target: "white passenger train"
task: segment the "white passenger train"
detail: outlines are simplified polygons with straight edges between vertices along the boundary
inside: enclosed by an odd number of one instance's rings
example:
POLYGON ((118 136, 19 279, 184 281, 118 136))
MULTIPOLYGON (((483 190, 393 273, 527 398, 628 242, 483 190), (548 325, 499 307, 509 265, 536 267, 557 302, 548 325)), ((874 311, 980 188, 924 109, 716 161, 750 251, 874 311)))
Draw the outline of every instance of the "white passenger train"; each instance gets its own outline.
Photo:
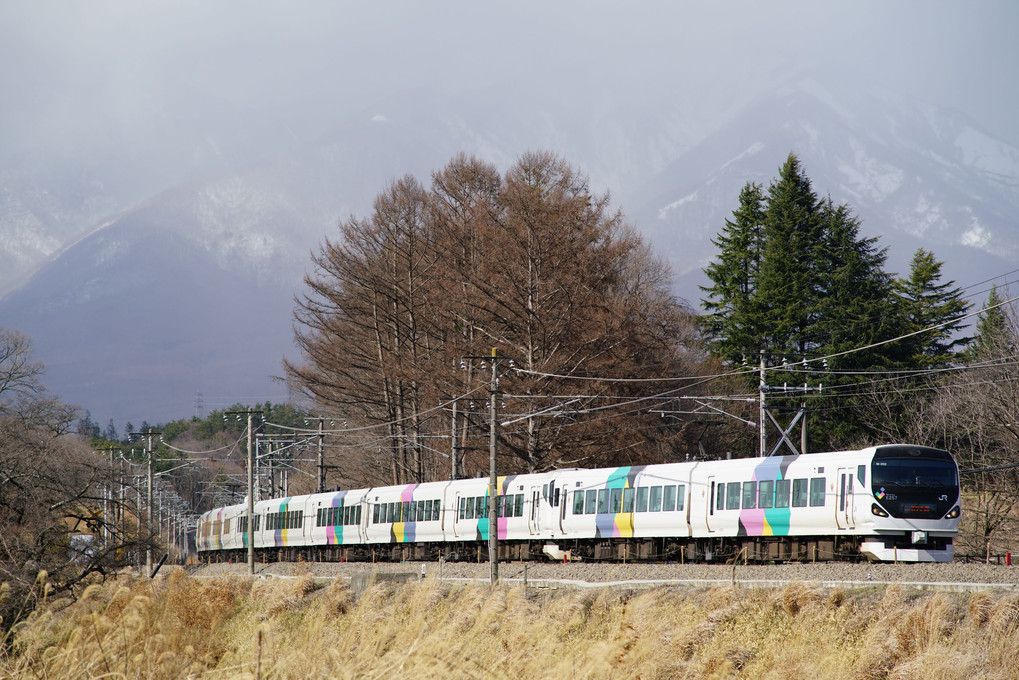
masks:
MULTIPOLYGON (((737 557, 752 561, 859 559, 886 561, 950 561, 960 516, 959 476, 956 462, 947 451, 912 445, 889 445, 851 451, 598 469, 575 469, 499 477, 496 502, 499 559, 550 559, 712 561, 737 557)), ((254 507, 253 538, 258 559, 358 560, 452 559, 488 559, 488 478, 480 478, 339 491, 258 501, 254 507)), ((246 505, 215 508, 198 521, 197 549, 209 559, 244 561, 248 541, 246 505)))

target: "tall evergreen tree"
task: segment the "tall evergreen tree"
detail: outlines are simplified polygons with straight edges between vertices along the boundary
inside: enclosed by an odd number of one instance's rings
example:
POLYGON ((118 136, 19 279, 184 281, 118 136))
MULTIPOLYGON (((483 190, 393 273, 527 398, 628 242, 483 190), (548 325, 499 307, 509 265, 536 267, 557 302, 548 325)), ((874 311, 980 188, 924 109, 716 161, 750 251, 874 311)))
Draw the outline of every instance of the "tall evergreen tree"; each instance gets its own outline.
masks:
MULTIPOLYGON (((886 250, 878 247, 878 239, 860 237, 859 222, 847 205, 835 205, 830 198, 818 199, 796 155, 790 154, 764 197, 749 184, 740 195, 740 206, 715 243, 721 248, 718 259, 705 270, 713 285, 703 289, 709 295, 704 305, 709 313, 705 326, 714 338, 713 348, 719 357, 732 361, 761 349, 775 359, 809 360, 806 368, 769 370, 767 378, 769 385, 826 386, 822 399, 811 393, 812 408, 829 413, 811 424, 812 448, 837 446, 862 438, 866 431, 866 417, 854 415, 855 401, 838 395, 861 378, 828 372, 809 359, 874 345, 871 349, 841 356, 829 363, 829 368, 847 370, 902 366, 901 349, 878 342, 899 336, 906 328, 891 276, 885 272, 886 250)), ((768 398, 773 405, 783 398, 794 399, 783 392, 768 398)), ((806 398, 802 392, 795 392, 796 403, 806 398)))
POLYGON ((930 329, 905 341, 911 365, 922 368, 947 366, 958 357, 958 353, 968 345, 973 338, 958 335, 965 325, 962 319, 968 312, 971 305, 963 299, 961 289, 953 287, 955 281, 941 282, 943 262, 937 260, 933 254, 921 248, 917 250, 912 259, 909 276, 896 280, 896 288, 907 324, 907 333, 930 329))
MULTIPOLYGON (((812 339, 823 354, 833 354, 875 343, 899 334, 902 328, 894 311, 892 278, 884 271, 887 249, 877 247, 878 238, 864 238, 859 235, 859 222, 846 205, 835 206, 829 197, 821 204, 823 240, 817 263, 821 290, 818 305, 819 319, 812 339)), ((880 347, 869 351, 854 353, 834 362, 847 367, 889 365, 886 348, 880 347)))
POLYGON ((705 318, 704 327, 716 355, 731 360, 738 360, 742 354, 756 348, 760 334, 760 320, 755 305, 758 278, 763 251, 763 224, 765 216, 763 187, 755 183, 747 183, 740 193, 739 206, 726 221, 722 232, 712 242, 719 250, 718 259, 706 266, 705 273, 714 285, 701 287, 708 297, 701 302, 708 314, 705 318))
POLYGON ((796 156, 791 153, 780 169, 779 178, 769 186, 764 224, 764 250, 756 294, 757 301, 770 322, 762 329, 764 349, 774 352, 809 352, 816 348, 816 341, 811 337, 814 324, 818 318, 817 298, 820 291, 817 266, 823 241, 822 223, 818 199, 796 156))
POLYGON ((968 351, 970 358, 976 361, 985 361, 1016 353, 1017 349, 1015 339, 1009 329, 1007 315, 1002 306, 1003 300, 996 285, 991 289, 987 300, 977 318, 975 335, 971 346, 968 351))

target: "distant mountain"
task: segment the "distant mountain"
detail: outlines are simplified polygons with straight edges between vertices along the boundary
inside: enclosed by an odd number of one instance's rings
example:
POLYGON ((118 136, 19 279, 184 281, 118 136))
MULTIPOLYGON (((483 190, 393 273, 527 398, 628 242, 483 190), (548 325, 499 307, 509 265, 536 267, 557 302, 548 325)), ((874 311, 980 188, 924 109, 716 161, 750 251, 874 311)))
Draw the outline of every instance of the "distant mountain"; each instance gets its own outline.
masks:
POLYGON ((889 268, 903 274, 916 248, 924 247, 946 262, 945 273, 960 282, 975 282, 1019 267, 1019 228, 1013 216, 1019 211, 1019 150, 983 134, 975 124, 952 112, 887 96, 880 98, 847 97, 841 101, 809 79, 761 98, 649 181, 629 212, 676 269, 678 289, 696 303, 701 299, 696 287, 706 281, 701 270, 717 252, 711 241, 736 207, 740 188, 750 180, 766 186, 777 177, 779 166, 790 151, 797 153, 819 196, 830 195, 836 203, 847 203, 861 221, 863 234, 881 237, 880 244, 889 247, 889 268))
POLYGON ((418 92, 379 103, 315 142, 298 144, 263 161, 231 166, 132 202, 132 194, 68 183, 66 198, 30 207, 31 187, 4 185, 0 206, 0 260, 11 262, 18 247, 52 254, 30 280, 17 279, 0 302, 0 321, 33 337, 37 357, 48 364, 50 390, 90 410, 96 422, 158 422, 189 415, 199 390, 207 408, 288 398, 284 386, 272 380, 284 355, 295 356, 291 327, 292 301, 309 266, 309 255, 350 214, 367 215, 376 194, 392 179, 411 172, 424 183, 458 151, 473 153, 504 168, 527 149, 551 149, 588 174, 595 190, 611 189, 614 200, 674 267, 677 293, 698 306, 703 267, 715 253, 711 241, 736 206, 740 188, 748 181, 771 182, 789 151, 798 153, 817 193, 851 205, 866 235, 878 235, 890 251, 890 269, 903 272, 916 247, 925 246, 946 262, 946 275, 970 284, 1019 267, 1019 227, 1011 217, 1019 212, 1019 151, 993 139, 957 114, 889 96, 831 93, 806 77, 733 105, 714 119, 691 102, 641 109, 620 105, 593 111, 579 123, 565 111, 527 102, 498 102, 482 97, 443 102, 418 92), (74 215, 74 229, 49 226, 43 214, 74 215))

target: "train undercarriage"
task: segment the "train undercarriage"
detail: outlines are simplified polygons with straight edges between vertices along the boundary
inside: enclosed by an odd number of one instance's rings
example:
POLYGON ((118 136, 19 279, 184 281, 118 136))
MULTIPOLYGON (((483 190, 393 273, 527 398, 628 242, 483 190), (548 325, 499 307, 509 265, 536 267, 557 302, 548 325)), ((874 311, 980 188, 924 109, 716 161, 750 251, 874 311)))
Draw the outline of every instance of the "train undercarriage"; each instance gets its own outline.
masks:
MULTIPOLYGON (((584 539, 549 541, 499 541, 498 560, 507 562, 556 561, 623 563, 632 562, 665 563, 728 563, 765 564, 787 562, 841 561, 863 561, 869 558, 860 548, 865 537, 858 536, 804 537, 755 537, 680 539, 675 538, 611 539, 584 539)), ((437 561, 488 562, 488 541, 446 543, 406 543, 259 548, 254 553, 257 562, 311 561, 328 562, 358 561, 369 562, 437 561)), ((204 560, 243 562, 248 558, 245 550, 221 550, 202 554, 204 560)), ((944 538, 940 545, 930 547, 944 548, 944 538)))

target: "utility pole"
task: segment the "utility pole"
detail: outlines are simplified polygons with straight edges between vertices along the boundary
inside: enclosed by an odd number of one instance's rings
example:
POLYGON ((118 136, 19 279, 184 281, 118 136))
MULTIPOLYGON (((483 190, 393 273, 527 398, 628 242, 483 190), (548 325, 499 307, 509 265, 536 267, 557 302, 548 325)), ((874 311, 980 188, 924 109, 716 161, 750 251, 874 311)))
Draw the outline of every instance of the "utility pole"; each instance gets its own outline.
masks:
POLYGON ((262 411, 249 410, 224 412, 224 416, 231 415, 246 415, 247 419, 247 507, 246 518, 247 560, 249 574, 254 575, 254 458, 252 418, 255 413, 262 414, 262 411))
POLYGON ((458 439, 459 435, 458 426, 458 408, 459 398, 454 398, 452 402, 452 417, 451 440, 451 448, 450 452, 451 464, 451 470, 450 479, 455 481, 458 477, 458 439))
POLYGON ((152 574, 152 551, 151 546, 152 524, 153 492, 153 448, 152 439, 153 435, 161 435, 162 431, 155 431, 150 428, 145 432, 139 432, 129 433, 133 436, 142 435, 147 435, 147 448, 146 452, 147 464, 147 475, 146 509, 145 518, 147 531, 146 542, 146 573, 152 574))
POLYGON ((320 494, 325 491, 325 483, 326 479, 324 453, 324 418, 320 417, 318 419, 317 449, 318 459, 318 478, 317 490, 320 494))
MULTIPOLYGON (((794 455, 806 454, 808 450, 807 423, 807 406, 805 401, 801 402, 797 413, 786 426, 781 425, 772 413, 768 411, 766 403, 766 394, 771 391, 779 395, 779 400, 788 399, 788 394, 807 394, 813 392, 820 394, 823 390, 823 384, 812 388, 805 382, 802 387, 785 384, 781 386, 769 386, 766 382, 765 352, 760 349, 759 414, 760 456, 767 457, 776 454, 784 443, 794 455), (778 440, 769 451, 767 443, 767 424, 769 419, 778 432, 778 440), (798 450, 790 435, 797 423, 800 423, 800 439, 798 450)), ((805 358, 802 365, 808 366, 805 358)), ((777 408, 779 411, 792 409, 777 408)), ((827 368, 827 359, 824 364, 827 368)))
POLYGON ((498 549, 497 502, 498 483, 497 472, 498 400, 499 388, 498 379, 499 375, 498 370, 499 364, 503 361, 512 361, 507 358, 497 355, 497 348, 492 348, 490 357, 464 357, 468 359, 491 361, 490 397, 489 460, 489 469, 488 544, 490 567, 490 576, 491 584, 495 585, 498 581, 498 549))
POLYGON ((759 454, 762 458, 767 455, 766 414, 766 407, 765 396, 767 388, 765 370, 765 354, 764 349, 760 349, 760 356, 759 383, 759 454))

